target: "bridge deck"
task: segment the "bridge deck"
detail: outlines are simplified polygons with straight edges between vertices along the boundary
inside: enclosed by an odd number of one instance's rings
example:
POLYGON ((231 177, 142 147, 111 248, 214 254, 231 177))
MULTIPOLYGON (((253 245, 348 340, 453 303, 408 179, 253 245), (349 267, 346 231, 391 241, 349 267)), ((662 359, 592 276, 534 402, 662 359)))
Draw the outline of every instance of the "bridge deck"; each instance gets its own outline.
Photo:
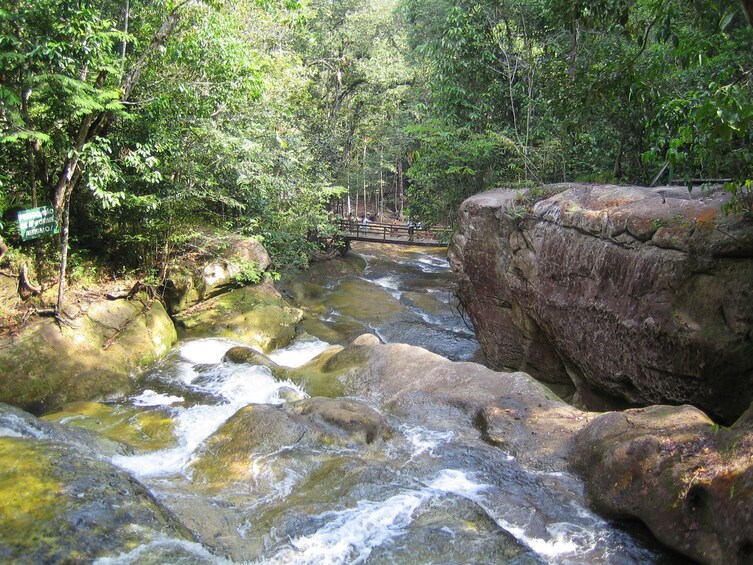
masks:
POLYGON ((441 240, 447 233, 441 228, 421 228, 411 227, 401 224, 388 224, 372 222, 363 224, 341 220, 337 222, 337 226, 341 231, 346 241, 360 241, 387 244, 417 246, 429 246, 436 247, 447 246, 441 240))

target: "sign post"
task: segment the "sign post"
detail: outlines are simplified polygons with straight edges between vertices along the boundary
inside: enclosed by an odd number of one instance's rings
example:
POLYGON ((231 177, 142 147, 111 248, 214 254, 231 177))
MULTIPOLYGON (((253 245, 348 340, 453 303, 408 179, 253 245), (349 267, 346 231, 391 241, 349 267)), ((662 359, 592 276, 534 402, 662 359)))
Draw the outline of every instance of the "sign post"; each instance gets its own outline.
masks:
POLYGON ((23 241, 26 241, 59 233, 59 228, 55 216, 54 209, 50 206, 42 206, 44 207, 35 208, 18 212, 18 216, 19 230, 23 241))

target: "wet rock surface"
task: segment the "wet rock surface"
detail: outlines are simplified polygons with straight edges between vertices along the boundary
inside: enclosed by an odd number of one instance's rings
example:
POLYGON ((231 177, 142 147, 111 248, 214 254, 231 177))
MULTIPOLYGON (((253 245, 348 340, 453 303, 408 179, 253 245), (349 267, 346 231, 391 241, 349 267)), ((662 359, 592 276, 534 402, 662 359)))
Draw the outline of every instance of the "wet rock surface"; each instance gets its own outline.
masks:
POLYGON ((174 320, 182 334, 188 337, 225 337, 249 344, 263 352, 268 352, 286 345, 294 338, 297 324, 303 317, 302 311, 289 305, 275 288, 269 279, 260 284, 248 286, 224 293, 204 301, 175 315, 174 320))
POLYGON ((455 363, 409 345, 383 345, 373 336, 362 336, 326 361, 326 366, 338 368, 329 374, 344 383, 346 392, 372 398, 391 413, 408 419, 417 413, 436 416, 451 430, 453 419, 471 421, 485 439, 532 467, 552 471, 572 470, 583 477, 590 502, 602 513, 616 518, 641 520, 664 544, 702 563, 750 563, 753 509, 753 408, 731 428, 720 427, 700 410, 687 406, 659 406, 601 414, 578 410, 558 399, 551 391, 523 373, 498 373, 477 364, 455 363))
POLYGON ((312 446, 347 447, 369 444, 389 437, 392 432, 391 428, 384 417, 364 403, 352 399, 314 397, 287 403, 281 406, 266 405, 251 405, 241 409, 206 441, 202 449, 202 462, 197 464, 198 471, 207 470, 211 475, 221 469, 220 475, 233 471, 234 463, 248 458, 250 454, 265 456, 287 447, 302 445, 312 446))
POLYGON ((491 366, 525 371, 554 386, 573 385, 577 402, 598 409, 619 405, 692 403, 727 423, 734 421, 753 400, 753 223, 720 212, 724 196, 669 187, 657 189, 591 185, 553 185, 542 189, 549 196, 528 209, 519 198, 519 191, 501 189, 471 197, 461 207, 461 226, 450 247, 451 263, 459 275, 460 293, 476 328, 478 338, 491 366))
POLYGON ((165 510, 139 482, 97 455, 93 440, 69 430, 42 421, 11 407, 0 405, 0 495, 4 501, 0 509, 0 560, 4 562, 25 563, 90 562, 100 557, 117 555, 158 539, 193 541, 192 535, 165 510))
POLYGON ((458 426, 470 425, 482 433, 484 438, 514 456, 541 469, 562 470, 567 468, 572 437, 593 418, 594 414, 578 410, 561 400, 548 388, 524 373, 500 373, 474 363, 454 362, 417 347, 400 344, 382 344, 375 336, 366 334, 360 337, 344 349, 328 357, 322 356, 297 371, 299 375, 316 375, 315 379, 327 378, 340 384, 345 394, 369 399, 396 416, 407 419, 436 417, 447 428, 454 419, 458 426))

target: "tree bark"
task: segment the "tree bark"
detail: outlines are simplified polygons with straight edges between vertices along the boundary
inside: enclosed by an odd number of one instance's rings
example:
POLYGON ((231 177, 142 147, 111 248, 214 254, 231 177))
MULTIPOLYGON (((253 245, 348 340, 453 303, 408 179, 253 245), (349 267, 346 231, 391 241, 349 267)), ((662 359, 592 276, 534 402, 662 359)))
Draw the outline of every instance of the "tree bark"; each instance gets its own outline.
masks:
POLYGON ((753 0, 743 0, 743 7, 748 20, 751 26, 753 26, 753 0))
POLYGON ((59 276, 58 293, 56 308, 56 314, 60 314, 62 310, 65 287, 65 278, 67 267, 67 262, 69 235, 70 203, 70 198, 68 198, 65 203, 64 211, 62 220, 61 235, 61 260, 59 276))
POLYGON ((29 279, 28 272, 28 268, 27 263, 24 263, 19 278, 18 293, 24 298, 29 294, 36 296, 41 293, 41 289, 37 286, 33 285, 29 279))

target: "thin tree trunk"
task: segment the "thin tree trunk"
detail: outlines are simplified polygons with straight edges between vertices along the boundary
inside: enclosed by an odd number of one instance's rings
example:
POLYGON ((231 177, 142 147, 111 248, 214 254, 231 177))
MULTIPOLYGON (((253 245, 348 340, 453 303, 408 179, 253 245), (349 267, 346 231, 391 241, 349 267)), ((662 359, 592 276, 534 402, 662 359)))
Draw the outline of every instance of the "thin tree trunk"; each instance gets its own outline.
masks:
POLYGON ((129 0, 126 0, 125 3, 123 20, 123 29, 124 37, 121 48, 121 71, 120 69, 121 81, 124 74, 127 49, 127 40, 126 38, 129 30, 130 8, 130 4, 129 0))
MULTIPOLYGON (((74 146, 62 169, 52 195, 53 204, 58 220, 61 225, 61 261, 57 308, 58 314, 62 308, 67 261, 71 196, 83 174, 80 164, 80 154, 86 143, 99 135, 104 135, 115 117, 111 111, 97 114, 88 114, 83 118, 74 142, 74 146)), ((175 6, 166 18, 148 46, 123 77, 120 101, 125 102, 130 98, 150 58, 167 40, 177 27, 181 16, 181 8, 191 0, 184 0, 175 6)), ((104 85, 107 75, 107 71, 101 71, 95 82, 95 87, 100 88, 104 85)), ((88 69, 83 69, 81 73, 86 73, 88 69)))
POLYGON ((57 303, 55 312, 59 315, 62 311, 65 287, 65 278, 67 266, 67 261, 69 237, 70 199, 69 197, 65 204, 62 221, 61 236, 61 260, 59 278, 57 303))
POLYGON ((367 217, 367 210, 368 206, 367 203, 367 191, 366 168, 366 159, 367 147, 364 143, 362 164, 363 184, 363 188, 364 210, 364 216, 367 217))
POLYGON ((383 144, 380 148, 380 170, 379 174, 380 178, 379 182, 380 190, 379 216, 381 221, 384 221, 383 215, 384 203, 384 188, 383 167, 384 149, 383 151, 383 144))

